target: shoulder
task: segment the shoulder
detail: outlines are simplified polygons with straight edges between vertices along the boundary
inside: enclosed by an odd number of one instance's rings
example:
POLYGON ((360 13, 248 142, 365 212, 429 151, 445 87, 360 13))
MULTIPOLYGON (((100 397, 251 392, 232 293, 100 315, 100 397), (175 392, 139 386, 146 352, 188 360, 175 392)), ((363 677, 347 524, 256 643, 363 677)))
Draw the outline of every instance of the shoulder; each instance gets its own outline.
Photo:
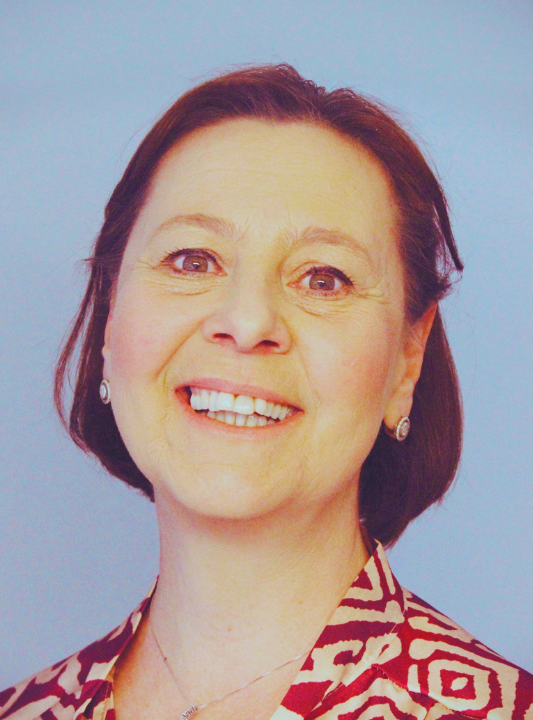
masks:
POLYGON ((107 635, 74 654, 12 687, 0 692, 0 720, 36 720, 40 717, 44 720, 73 720, 80 717, 90 702, 97 704, 106 699, 112 688, 106 678, 132 637, 149 603, 148 596, 121 625, 107 635))
POLYGON ((394 639, 395 651, 379 658, 377 664, 386 676, 428 708, 432 708, 427 717, 436 718, 466 718, 494 720, 533 720, 533 675, 509 662, 477 640, 452 620, 412 593, 404 589, 404 620, 396 629, 394 639))

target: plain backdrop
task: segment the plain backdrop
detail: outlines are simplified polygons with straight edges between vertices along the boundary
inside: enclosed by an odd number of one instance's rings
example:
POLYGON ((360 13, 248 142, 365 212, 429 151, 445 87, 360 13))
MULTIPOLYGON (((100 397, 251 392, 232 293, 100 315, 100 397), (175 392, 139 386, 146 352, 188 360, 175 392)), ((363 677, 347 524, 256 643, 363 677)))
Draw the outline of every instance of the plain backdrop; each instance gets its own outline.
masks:
POLYGON ((103 207, 134 149, 156 118, 185 90, 215 71, 240 63, 285 61, 329 89, 349 85, 379 98, 400 112, 436 165, 449 196, 458 243, 466 265, 463 281, 444 309, 464 391, 466 423, 464 456, 456 487, 440 509, 431 509, 410 527, 389 557, 400 581, 510 660, 533 671, 533 382, 533 266, 532 139, 533 3, 529 0, 267 0, 239 2, 220 0, 83 1, 2 0, 0 7, 0 166, 0 319, 2 371, 0 375, 0 689, 76 651, 120 623, 145 594, 157 572, 157 536, 153 507, 81 454, 61 430, 51 406, 52 365, 85 283, 83 263, 102 221, 103 207))

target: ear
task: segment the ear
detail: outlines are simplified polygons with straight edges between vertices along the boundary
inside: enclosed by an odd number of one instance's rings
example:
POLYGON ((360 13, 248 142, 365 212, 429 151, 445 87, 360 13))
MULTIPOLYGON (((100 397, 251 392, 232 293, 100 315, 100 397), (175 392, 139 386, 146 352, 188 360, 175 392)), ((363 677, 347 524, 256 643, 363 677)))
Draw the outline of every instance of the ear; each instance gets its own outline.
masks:
POLYGON ((410 415, 414 391, 421 372, 427 340, 432 327, 438 307, 436 303, 430 307, 419 320, 406 330, 403 348, 398 359, 398 369, 393 392, 387 405, 384 420, 386 427, 393 431, 401 417, 410 415))
POLYGON ((111 346, 110 342, 111 338, 111 330, 113 318, 113 305, 111 305, 106 323, 104 335, 104 344, 102 348, 102 355, 104 360, 103 369, 103 377, 107 379, 109 378, 111 371, 111 346))

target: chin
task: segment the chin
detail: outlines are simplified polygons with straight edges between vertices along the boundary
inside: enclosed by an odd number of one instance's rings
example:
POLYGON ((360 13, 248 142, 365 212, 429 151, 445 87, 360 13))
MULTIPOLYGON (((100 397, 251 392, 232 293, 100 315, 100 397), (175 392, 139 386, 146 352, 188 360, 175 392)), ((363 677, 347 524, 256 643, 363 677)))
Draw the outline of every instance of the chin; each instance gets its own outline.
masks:
POLYGON ((218 467, 217 472, 197 470, 185 480, 182 476, 154 484, 156 500, 178 503, 185 510, 206 517, 223 520, 251 520, 268 515, 285 505, 289 500, 286 486, 283 487, 283 493, 276 492, 271 478, 263 478, 230 468, 218 467), (187 480, 194 476, 194 484, 187 480))

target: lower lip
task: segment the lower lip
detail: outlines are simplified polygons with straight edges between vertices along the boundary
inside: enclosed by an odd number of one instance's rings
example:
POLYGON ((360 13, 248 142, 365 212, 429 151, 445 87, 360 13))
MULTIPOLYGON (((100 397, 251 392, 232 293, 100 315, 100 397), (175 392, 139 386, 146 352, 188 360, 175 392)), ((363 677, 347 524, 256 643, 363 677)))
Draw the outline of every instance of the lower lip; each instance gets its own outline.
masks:
POLYGON ((181 388, 175 391, 176 396, 180 404, 193 422, 203 429, 212 430, 218 432, 224 432, 234 436, 238 435, 247 438, 259 438, 266 433, 270 434, 281 432, 286 428, 291 427, 293 422, 297 422, 303 411, 297 410, 289 417, 274 424, 261 426, 251 427, 243 426, 239 427, 214 419, 210 418, 205 415, 198 413, 191 407, 188 393, 185 388, 181 388))

